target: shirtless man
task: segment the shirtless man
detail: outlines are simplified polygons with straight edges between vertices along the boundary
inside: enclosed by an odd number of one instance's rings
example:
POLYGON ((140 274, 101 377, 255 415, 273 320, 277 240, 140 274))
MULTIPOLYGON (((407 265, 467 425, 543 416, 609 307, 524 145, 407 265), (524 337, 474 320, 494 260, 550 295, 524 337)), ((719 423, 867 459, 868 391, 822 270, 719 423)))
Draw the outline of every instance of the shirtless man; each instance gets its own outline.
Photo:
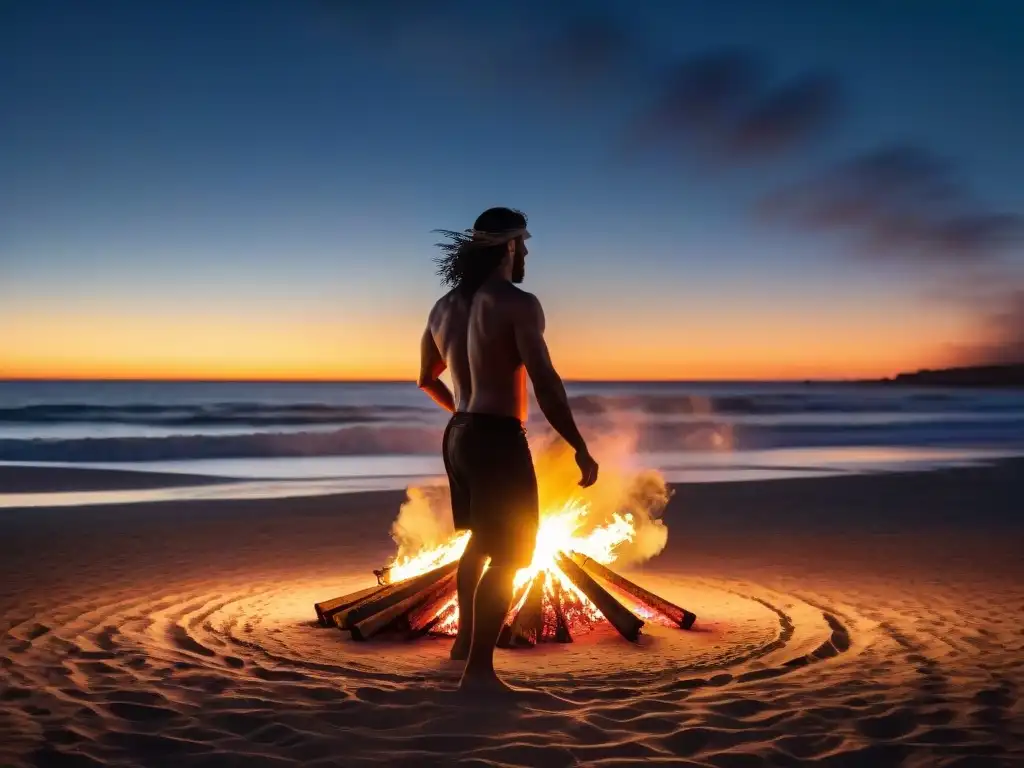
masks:
POLYGON ((453 415, 445 432, 442 449, 450 486, 455 529, 473 532, 459 564, 457 577, 460 623, 450 658, 467 660, 460 691, 501 692, 512 690, 494 673, 493 651, 512 598, 514 574, 532 560, 538 523, 537 484, 524 427, 527 416, 526 374, 530 377, 539 406, 551 425, 572 446, 581 474, 580 486, 588 487, 597 480, 598 468, 575 424, 562 382, 552 364, 544 338, 545 319, 538 299, 514 286, 525 277, 526 219, 519 211, 493 207, 479 216, 472 229, 464 233, 445 232, 452 242, 441 245, 444 255, 438 259, 439 275, 452 289, 434 305, 422 337, 419 387, 453 415), (447 367, 451 372, 454 395, 438 377, 447 367))

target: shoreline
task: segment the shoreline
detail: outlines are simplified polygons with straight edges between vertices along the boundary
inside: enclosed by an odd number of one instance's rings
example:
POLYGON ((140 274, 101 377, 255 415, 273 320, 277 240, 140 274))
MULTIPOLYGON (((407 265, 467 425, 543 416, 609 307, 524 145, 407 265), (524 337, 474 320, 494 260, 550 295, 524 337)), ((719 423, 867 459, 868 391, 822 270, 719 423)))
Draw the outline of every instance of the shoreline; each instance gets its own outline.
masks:
MULTIPOLYGON (((0 508, 55 506, 88 506, 105 503, 150 503, 156 501, 250 499, 346 494, 383 490, 401 490, 409 485, 443 480, 442 475, 432 474, 309 476, 252 476, 105 467, 59 464, 0 463, 0 508)), ((819 464, 773 463, 752 462, 731 464, 700 462, 667 467, 661 471, 670 485, 683 487, 710 484, 745 485, 769 482, 897 475, 1016 464, 1024 470, 1024 455, 995 451, 988 455, 975 449, 975 454, 951 451, 949 457, 922 457, 916 461, 898 460, 869 461, 858 467, 855 461, 846 466, 825 460, 819 464)))
POLYGON ((0 494, 55 493, 136 490, 152 490, 166 488, 189 487, 237 482, 235 478, 180 473, 83 467, 0 464, 0 494))
MULTIPOLYGON (((1009 529, 1024 528, 1024 457, 1008 458, 971 466, 826 475, 715 482, 667 483, 672 496, 665 511, 666 520, 679 515, 687 524, 708 530, 729 529, 739 525, 754 529, 773 528, 811 530, 821 528, 851 527, 863 532, 882 530, 878 526, 910 530, 919 525, 956 524, 968 526, 983 524, 1009 529), (976 507, 969 515, 955 512, 976 507), (864 514, 873 505, 873 514, 864 514), (984 503, 978 504, 981 491, 984 503)), ((263 497, 170 497, 139 501, 115 501, 77 506, 65 504, 0 507, 0 520, 15 520, 22 512, 83 515, 173 508, 191 512, 202 510, 215 517, 219 508, 231 515, 248 508, 252 514, 271 513, 286 503, 314 514, 344 506, 359 508, 386 505, 396 512, 408 493, 404 487, 347 490, 290 496, 285 493, 263 497)), ((214 478, 205 485, 223 486, 238 482, 229 478, 214 478)))

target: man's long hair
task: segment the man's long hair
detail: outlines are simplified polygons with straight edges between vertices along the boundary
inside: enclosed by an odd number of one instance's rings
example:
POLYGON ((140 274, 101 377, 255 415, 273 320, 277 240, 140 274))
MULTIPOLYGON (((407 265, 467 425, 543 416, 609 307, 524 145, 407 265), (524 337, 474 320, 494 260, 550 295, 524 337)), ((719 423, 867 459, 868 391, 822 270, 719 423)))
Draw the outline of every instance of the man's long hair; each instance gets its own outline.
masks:
MULTIPOLYGON (((436 230, 448 238, 448 242, 437 243, 442 253, 434 259, 442 284, 455 289, 466 298, 471 298, 499 265, 507 253, 507 243, 487 245, 474 241, 471 232, 459 232, 448 230, 436 230)), ((527 218, 525 214, 515 209, 497 207, 486 210, 474 222, 473 231, 497 235, 504 232, 527 227, 527 218)))

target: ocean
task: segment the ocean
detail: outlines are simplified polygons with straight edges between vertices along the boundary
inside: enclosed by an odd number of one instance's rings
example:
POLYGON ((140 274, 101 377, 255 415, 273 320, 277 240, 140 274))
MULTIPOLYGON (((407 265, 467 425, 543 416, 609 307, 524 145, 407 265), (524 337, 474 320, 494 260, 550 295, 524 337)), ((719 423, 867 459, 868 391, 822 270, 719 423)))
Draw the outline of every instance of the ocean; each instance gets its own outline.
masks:
MULTIPOLYGON (((446 415, 411 383, 101 382, 0 382, 0 463, 153 470, 263 481, 263 487, 280 489, 279 480, 310 491, 398 486, 444 472, 438 452, 446 415)), ((1024 391, 925 389, 873 384, 679 382, 613 383, 579 382, 566 385, 583 434, 628 434, 636 443, 631 459, 639 467, 657 468, 673 482, 707 482, 954 466, 1024 453, 1024 391)), ((532 436, 542 435, 547 428, 534 403, 527 429, 532 436)))

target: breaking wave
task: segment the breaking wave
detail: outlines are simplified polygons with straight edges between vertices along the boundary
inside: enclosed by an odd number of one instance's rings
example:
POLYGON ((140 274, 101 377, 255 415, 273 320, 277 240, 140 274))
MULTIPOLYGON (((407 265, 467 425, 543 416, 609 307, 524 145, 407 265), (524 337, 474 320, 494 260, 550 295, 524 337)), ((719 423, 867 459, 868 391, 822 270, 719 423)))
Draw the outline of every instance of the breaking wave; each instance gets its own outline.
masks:
MULTIPOLYGON (((3 404, 0 391, 0 425, 67 424, 120 424, 167 427, 241 426, 305 426, 374 423, 435 416, 436 409, 410 387, 398 403, 358 403, 303 401, 270 402, 255 400, 209 400, 202 402, 174 402, 174 391, 163 393, 164 402, 27 402, 3 404)), ((1024 404, 1018 395, 977 397, 969 393, 935 392, 895 392, 880 388, 821 389, 810 387, 778 391, 706 395, 674 391, 643 391, 652 385, 638 385, 632 391, 574 394, 570 399, 574 412, 584 415, 623 413, 669 416, 679 415, 708 416, 893 413, 1004 412, 1021 411, 1024 404)))
POLYGON ((341 425, 384 421, 392 418, 411 415, 426 410, 413 406, 391 405, 358 406, 332 405, 315 403, 276 404, 223 402, 198 405, 131 404, 117 405, 69 404, 36 404, 17 407, 0 408, 0 424, 124 424, 146 426, 179 427, 227 426, 238 425, 257 427, 282 426, 341 425))
POLYGON ((133 437, 49 439, 0 439, 0 461, 83 462, 146 462, 197 459, 250 458, 410 454, 425 454, 439 451, 442 428, 402 426, 353 426, 329 432, 260 433, 235 435, 182 435, 158 437, 133 437))
MULTIPOLYGON (((437 456, 446 416, 410 383, 336 383, 0 382, 0 461, 102 463, 344 456, 437 456)), ((645 382, 637 383, 571 383, 567 385, 576 417, 587 434, 629 432, 641 452, 722 451, 841 446, 1024 446, 1024 394, 1012 391, 928 390, 849 384, 754 383, 742 384, 645 382)), ((543 438, 549 429, 535 404, 528 427, 531 437, 543 438)))
MULTIPOLYGON (((328 431, 307 431, 198 435, 0 439, 0 461, 57 462, 145 462, 202 459, 276 458, 325 456, 436 455, 440 449, 444 423, 416 425, 355 425, 328 431)), ((710 419, 687 423, 652 423, 635 425, 636 449, 646 452, 759 450, 775 448, 867 445, 882 446, 1007 446, 1024 444, 1024 418, 1018 419, 882 424, 746 424, 710 419)), ((531 437, 545 438, 549 428, 538 424, 530 428, 531 437)), ((597 420, 580 419, 584 429, 600 431, 602 424, 597 420)))
POLYGON ((896 397, 883 390, 876 390, 873 396, 865 396, 864 390, 858 390, 847 396, 837 395, 835 391, 816 393, 810 391, 707 396, 692 394, 632 394, 614 395, 594 394, 580 395, 569 398, 574 412, 594 415, 615 412, 628 412, 652 415, 757 415, 901 413, 928 413, 938 411, 959 411, 1010 412, 1021 410, 1021 401, 1015 398, 979 400, 964 394, 943 392, 901 393, 896 397))

